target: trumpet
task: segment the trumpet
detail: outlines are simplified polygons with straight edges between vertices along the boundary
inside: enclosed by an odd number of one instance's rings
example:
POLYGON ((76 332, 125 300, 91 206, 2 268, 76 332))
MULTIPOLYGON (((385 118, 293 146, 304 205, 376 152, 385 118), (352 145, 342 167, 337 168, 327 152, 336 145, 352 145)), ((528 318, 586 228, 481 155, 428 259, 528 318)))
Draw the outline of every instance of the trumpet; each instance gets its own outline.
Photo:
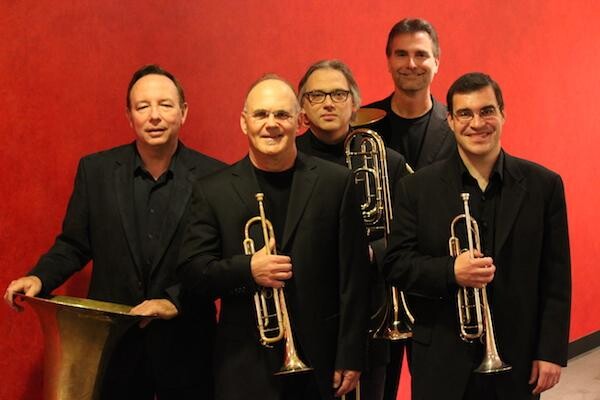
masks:
MULTIPOLYGON (((347 165, 353 172, 355 183, 362 187, 363 201, 361 208, 364 223, 367 229, 367 234, 370 238, 374 237, 383 236, 387 243, 391 222, 393 218, 391 194, 389 182, 386 151, 384 142, 375 131, 364 128, 353 129, 347 136, 344 145, 347 165)), ((408 307, 404 294, 392 285, 386 288, 386 302, 371 319, 377 319, 382 314, 381 323, 374 329, 373 338, 377 339, 398 340, 411 338, 414 318, 408 307)), ((372 123, 386 115, 384 111, 375 109, 360 109, 357 116, 361 124, 372 123)), ((407 164, 407 171, 412 171, 407 164)))
MULTIPOLYGON (((312 371, 299 357, 295 347, 283 289, 262 287, 254 295, 254 302, 260 339, 260 343, 267 348, 272 348, 274 343, 285 340, 284 362, 279 371, 274 374, 279 375, 312 371)), ((245 236, 243 243, 244 250, 246 255, 252 255, 256 253, 253 239, 250 235, 250 227, 257 222, 261 226, 265 247, 267 254, 276 254, 276 249, 271 250, 269 244, 271 239, 275 237, 272 224, 265 216, 263 201, 265 196, 262 192, 255 195, 259 209, 259 215, 251 218, 246 222, 244 230, 245 236)))
MULTIPOLYGON (((472 342, 478 339, 485 343, 485 352, 482 362, 473 372, 487 374, 507 371, 513 369, 510 365, 502 361, 498 352, 486 289, 484 285, 483 289, 463 287, 458 290, 457 297, 457 308, 460 326, 460 337, 467 342, 472 342)), ((460 193, 464 206, 464 213, 454 218, 451 224, 451 236, 449 240, 450 256, 456 257, 465 251, 470 251, 471 257, 475 257, 474 250, 481 252, 479 229, 476 221, 471 217, 468 202, 470 197, 469 193, 460 193), (455 234, 455 225, 463 219, 466 226, 466 234, 469 248, 461 251, 459 239, 455 234)))

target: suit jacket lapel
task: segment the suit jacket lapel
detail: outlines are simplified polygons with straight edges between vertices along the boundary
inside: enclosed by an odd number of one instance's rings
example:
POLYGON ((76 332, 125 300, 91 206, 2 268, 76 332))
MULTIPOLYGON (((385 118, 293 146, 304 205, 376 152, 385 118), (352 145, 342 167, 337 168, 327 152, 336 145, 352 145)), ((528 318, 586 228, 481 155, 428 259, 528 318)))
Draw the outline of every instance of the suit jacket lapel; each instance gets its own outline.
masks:
POLYGON ((500 208, 498 216, 494 247, 497 256, 500 252, 516 219, 524 199, 526 191, 526 183, 523 175, 511 156, 505 153, 505 171, 501 197, 500 208))
POLYGON ((115 167, 113 174, 115 186, 115 191, 124 232, 139 276, 142 276, 141 269, 140 251, 138 241, 135 217, 133 186, 133 169, 135 153, 134 145, 132 145, 116 160, 115 167))
MULTIPOLYGON (((241 203, 245 205, 250 215, 254 216, 258 216, 258 204, 254 195, 260 191, 253 167, 248 156, 234 165, 231 170, 232 178, 232 184, 240 199, 241 203)), ((240 227, 241 230, 244 227, 240 227)))
POLYGON ((446 137, 447 128, 443 126, 446 122, 446 111, 445 107, 434 99, 432 109, 426 131, 424 140, 418 161, 416 166, 410 166, 416 169, 420 169, 422 167, 430 164, 435 160, 446 137))
POLYGON ((296 161, 295 170, 290 193, 290 199, 287 210, 285 227, 282 240, 281 249, 285 249, 289 241, 298 224, 312 193, 319 175, 312 170, 316 168, 302 153, 298 153, 296 161))

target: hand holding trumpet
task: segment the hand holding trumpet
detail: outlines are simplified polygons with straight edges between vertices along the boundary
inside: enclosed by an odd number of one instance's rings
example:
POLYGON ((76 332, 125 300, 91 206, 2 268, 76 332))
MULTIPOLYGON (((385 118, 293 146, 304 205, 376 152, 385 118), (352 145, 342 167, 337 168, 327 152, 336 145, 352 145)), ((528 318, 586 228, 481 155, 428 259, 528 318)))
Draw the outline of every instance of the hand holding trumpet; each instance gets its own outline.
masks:
POLYGON ((251 262, 251 272, 256 283, 261 286, 266 287, 280 288, 284 286, 284 281, 292 278, 292 269, 291 258, 288 256, 274 254, 275 242, 274 238, 270 238, 269 243, 269 250, 266 246, 261 249, 252 255, 251 262))
POLYGON ((474 257, 472 257, 470 252, 468 251, 462 253, 455 258, 454 267, 455 279, 458 285, 465 287, 482 288, 493 280, 496 267, 494 266, 492 257, 484 257, 479 251, 474 250, 474 257))

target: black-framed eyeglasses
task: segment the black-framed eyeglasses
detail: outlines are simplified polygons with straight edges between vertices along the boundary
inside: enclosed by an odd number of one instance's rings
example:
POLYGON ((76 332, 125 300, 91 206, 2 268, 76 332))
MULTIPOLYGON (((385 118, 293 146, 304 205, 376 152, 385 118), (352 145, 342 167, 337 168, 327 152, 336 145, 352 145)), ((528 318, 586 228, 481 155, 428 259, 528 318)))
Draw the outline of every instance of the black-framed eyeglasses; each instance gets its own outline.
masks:
POLYGON ((273 115, 274 119, 278 121, 283 122, 288 120, 294 117, 294 114, 284 110, 269 111, 260 109, 248 114, 249 116, 258 121, 262 121, 268 119, 270 115, 273 115))
POLYGON ((337 89, 330 92, 328 92, 317 90, 306 92, 304 95, 308 100, 311 104, 319 104, 325 101, 328 95, 334 103, 341 103, 345 102, 348 98, 350 91, 348 90, 337 89))
MULTIPOLYGON (((496 118, 499 112, 495 106, 492 105, 481 108, 477 113, 481 119, 488 120, 496 118)), ((466 123, 470 122, 474 118, 475 114, 474 111, 470 109, 461 109, 454 112, 454 117, 461 122, 466 123)))

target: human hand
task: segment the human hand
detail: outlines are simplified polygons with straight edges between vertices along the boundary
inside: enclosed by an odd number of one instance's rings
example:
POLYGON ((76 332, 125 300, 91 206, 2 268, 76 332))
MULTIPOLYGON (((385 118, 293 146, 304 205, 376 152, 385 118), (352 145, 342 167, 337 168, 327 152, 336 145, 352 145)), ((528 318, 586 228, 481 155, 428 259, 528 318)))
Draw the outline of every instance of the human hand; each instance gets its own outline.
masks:
POLYGON ((292 276, 292 269, 291 258, 287 256, 270 254, 275 247, 275 242, 273 238, 270 239, 269 246, 270 250, 268 255, 266 246, 261 249, 254 254, 251 259, 251 269, 252 275, 256 283, 261 286, 266 287, 280 288, 284 286, 284 281, 290 279, 292 276))
POLYGON ((149 317, 141 320, 139 324, 140 328, 144 328, 155 318, 166 320, 170 320, 178 315, 178 310, 172 302, 166 299, 153 299, 149 300, 146 300, 131 309, 129 314, 149 317))
POLYGON ((23 307, 17 304, 14 299, 14 293, 23 293, 27 296, 33 297, 39 294, 42 288, 42 281, 36 276, 32 275, 20 278, 11 282, 7 288, 4 297, 5 301, 10 307, 19 312, 23 310, 23 307))
POLYGON ((361 372, 353 370, 335 370, 333 378, 333 387, 336 391, 335 393, 335 397, 339 397, 344 395, 356 388, 360 378, 361 372))
POLYGON ((490 257, 482 257, 482 254, 475 250, 475 255, 474 259, 468 251, 462 253, 455 259, 454 266, 454 270, 456 282, 461 286, 465 287, 482 288, 493 280, 496 267, 493 264, 493 259, 490 257))
POLYGON ((560 365, 555 364, 547 361, 538 360, 534 360, 532 364, 531 376, 530 377, 529 384, 536 384, 535 388, 533 389, 532 394, 539 394, 555 386, 560 380, 561 369, 560 365))

